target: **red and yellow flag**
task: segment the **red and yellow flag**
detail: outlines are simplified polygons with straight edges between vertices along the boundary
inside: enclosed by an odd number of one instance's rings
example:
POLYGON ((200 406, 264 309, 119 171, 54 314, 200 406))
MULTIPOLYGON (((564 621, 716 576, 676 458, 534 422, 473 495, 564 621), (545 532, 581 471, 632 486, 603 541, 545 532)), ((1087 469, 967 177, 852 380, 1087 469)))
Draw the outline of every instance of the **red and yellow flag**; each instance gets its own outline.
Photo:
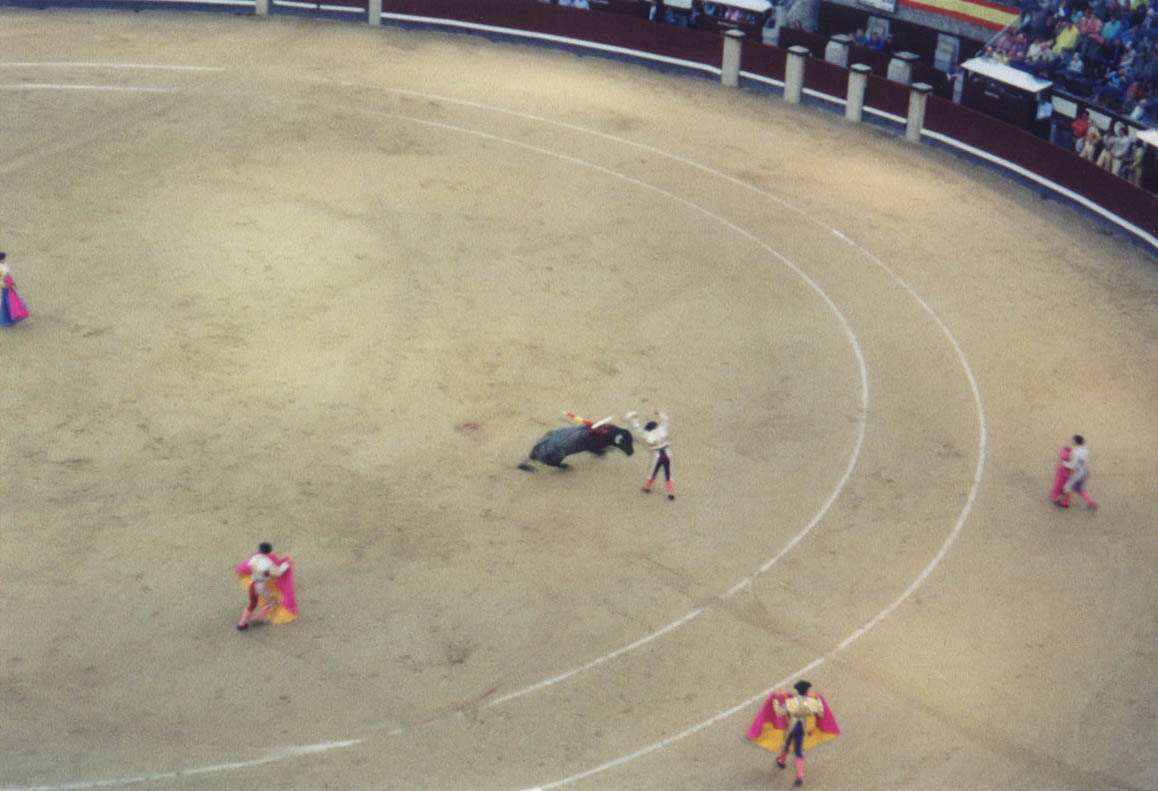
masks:
POLYGON ((1019 14, 1017 10, 1000 4, 983 0, 922 0, 918 2, 914 0, 899 0, 900 5, 918 10, 942 15, 994 30, 1002 30, 1017 20, 1019 14))

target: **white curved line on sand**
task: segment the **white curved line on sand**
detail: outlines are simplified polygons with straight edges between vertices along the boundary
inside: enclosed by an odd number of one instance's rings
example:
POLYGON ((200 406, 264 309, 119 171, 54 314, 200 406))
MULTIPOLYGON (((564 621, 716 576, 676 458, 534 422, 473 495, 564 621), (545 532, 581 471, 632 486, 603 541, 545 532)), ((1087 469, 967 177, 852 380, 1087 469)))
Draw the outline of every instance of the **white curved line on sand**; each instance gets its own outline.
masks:
MULTIPOLYGON (((876 256, 838 230, 773 195, 747 183, 694 161, 642 144, 562 122, 464 100, 400 90, 396 92, 467 105, 563 127, 647 151, 681 163, 750 190, 793 211, 831 232, 869 259, 910 294, 922 309, 931 317, 951 344, 967 376, 978 414, 979 430, 978 460, 970 492, 956 522, 939 551, 900 596, 829 651, 757 695, 665 739, 579 773, 534 787, 528 791, 545 791, 574 783, 624 764, 686 738, 764 699, 773 689, 822 665, 826 660, 846 649, 905 602, 941 563, 965 524, 977 493, 985 462, 986 426, 980 392, 968 361, 952 333, 928 303, 876 256)), ((838 317, 856 353, 862 381, 858 437, 854 453, 838 485, 817 514, 779 553, 761 566, 757 574, 767 571, 818 523, 838 497, 855 466, 864 438, 868 399, 867 376, 863 355, 851 326, 822 288, 787 258, 743 228, 697 204, 625 174, 568 155, 471 129, 390 113, 378 113, 385 116, 481 137, 561 159, 626 181, 695 210, 749 239, 796 273, 822 297, 838 317)), ((61 791, 130 785, 149 781, 250 768, 273 762, 359 745, 365 738, 280 748, 254 759, 134 777, 63 784, 4 788, 0 791, 61 791)), ((573 670, 486 703, 492 706, 552 685, 641 646, 696 618, 707 609, 700 607, 654 633, 573 670)), ((731 596, 751 582, 751 577, 736 584, 724 595, 731 596)), ((366 113, 365 108, 348 108, 366 113)))

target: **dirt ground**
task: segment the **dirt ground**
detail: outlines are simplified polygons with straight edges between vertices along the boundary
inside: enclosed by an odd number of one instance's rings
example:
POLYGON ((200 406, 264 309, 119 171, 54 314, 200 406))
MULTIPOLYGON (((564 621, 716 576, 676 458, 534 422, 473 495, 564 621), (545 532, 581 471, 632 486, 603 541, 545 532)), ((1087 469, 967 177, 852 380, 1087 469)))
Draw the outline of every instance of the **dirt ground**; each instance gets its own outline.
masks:
POLYGON ((945 154, 781 100, 601 59, 462 36, 283 18, 0 9, 0 241, 32 318, 0 333, 0 647, 0 789, 319 789, 788 789, 793 777, 742 738, 767 691, 805 676, 830 700, 844 735, 807 755, 809 789, 1158 789, 1158 720, 1155 498, 1158 493, 1158 263, 1075 212, 945 154), (569 409, 591 418, 662 408, 671 414, 676 501, 640 494, 649 454, 575 457, 571 470, 516 470, 531 444, 569 409), (234 630, 244 599, 231 569, 265 539, 294 558, 301 617, 288 626, 234 630), (1076 431, 1089 438, 1097 512, 1047 501, 1057 449, 1076 431))

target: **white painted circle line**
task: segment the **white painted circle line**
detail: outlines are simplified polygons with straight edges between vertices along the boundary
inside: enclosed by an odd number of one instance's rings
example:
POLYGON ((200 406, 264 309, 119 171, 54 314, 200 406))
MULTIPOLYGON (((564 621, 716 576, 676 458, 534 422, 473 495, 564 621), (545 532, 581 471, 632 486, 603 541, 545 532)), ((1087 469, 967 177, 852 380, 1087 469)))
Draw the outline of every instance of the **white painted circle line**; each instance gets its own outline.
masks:
MULTIPOLYGON (((544 122, 640 148, 682 163, 749 189, 796 212, 823 227, 865 255, 907 291, 935 321, 954 348, 969 380, 977 409, 980 429, 978 462, 969 496, 956 524, 940 550, 922 572, 898 598, 839 644, 836 648, 777 683, 773 688, 824 663, 826 659, 842 651, 880 622, 913 594, 942 561, 963 527, 974 502, 984 467, 986 432, 983 407, 976 381, 961 348, 944 323, 922 298, 878 258, 837 230, 775 196, 747 183, 698 163, 657 149, 593 130, 481 104, 414 92, 397 91, 454 102, 544 122)), ((863 356, 850 326, 825 292, 786 258, 739 226, 687 200, 624 174, 562 154, 474 130, 393 114, 384 115, 466 133, 525 148, 593 169, 653 191, 700 212, 748 238, 794 270, 818 291, 839 316, 856 349, 862 375, 862 397, 859 434, 856 451, 837 489, 810 523, 776 556, 761 567, 763 573, 808 533, 833 503, 850 476, 863 441, 867 407, 867 384, 863 356)), ((68 791, 75 789, 121 786, 148 781, 247 768, 285 759, 361 744, 364 738, 278 749, 256 759, 139 777, 54 785, 5 788, 0 791, 68 791)), ((536 791, 567 785, 623 764, 687 737, 759 701, 770 692, 772 688, 666 739, 578 774, 535 787, 536 791)), ((697 617, 706 608, 699 608, 657 632, 570 672, 493 701, 491 705, 543 688, 633 649, 697 617)), ((743 580, 727 592, 728 597, 741 589, 751 580, 743 580)))
MULTIPOLYGON (((862 449, 866 432, 869 397, 867 367, 862 349, 851 325, 835 303, 817 282, 785 256, 747 230, 702 206, 663 189, 618 171, 565 154, 492 134, 440 122, 387 112, 368 111, 363 108, 345 107, 344 108, 475 136, 513 146, 587 168, 653 192, 702 214, 717 223, 742 236, 778 260, 811 287, 838 319, 856 358, 861 386, 859 395, 857 436, 854 448, 844 472, 822 507, 802 529, 773 557, 764 563, 753 576, 740 581, 723 595, 729 597, 748 586, 756 576, 767 571, 803 539, 824 517, 841 494, 852 474, 862 449)), ((493 706, 560 682, 642 646, 693 620, 709 608, 700 607, 659 630, 570 671, 485 703, 484 707, 493 706)))
POLYGON ((107 69, 122 70, 126 69, 172 71, 211 72, 225 72, 225 67, 185 65, 150 64, 112 63, 88 62, 8 62, 0 61, 0 69, 11 68, 64 68, 107 69))
POLYGON ((0 90, 14 91, 19 90, 52 90, 61 91, 65 90, 88 91, 162 93, 173 93, 176 89, 138 86, 93 85, 83 84, 26 83, 13 83, 9 84, 0 84, 0 90))
MULTIPOLYGON (((955 340, 949 335, 969 378, 978 411, 980 451, 972 485, 965 504, 954 526, 937 553, 910 585, 889 605, 839 643, 835 648, 781 679, 767 689, 732 707, 665 739, 642 747, 633 752, 575 774, 554 781, 528 788, 523 791, 547 791, 576 783, 587 778, 622 765, 688 737, 762 701, 775 689, 784 687, 793 679, 802 677, 845 650, 891 614, 917 590, 941 563, 960 533, 970 513, 977 494, 984 466, 986 438, 986 428, 982 404, 973 374, 955 340)), ((938 324, 948 333, 939 319, 938 324)))
POLYGON ((89 789, 129 786, 143 783, 176 780, 193 776, 260 767, 267 764, 333 750, 351 747, 363 743, 363 738, 319 743, 308 745, 273 748, 260 757, 246 760, 201 767, 115 779, 75 782, 60 784, 6 787, 1 791, 79 791, 89 789))
MULTIPOLYGON (((814 660, 778 682, 768 689, 733 707, 670 737, 575 775, 534 787, 527 791, 544 791, 570 784, 629 762, 689 736, 764 699, 775 688, 820 666, 829 658, 843 651, 886 618, 915 592, 941 563, 963 528, 975 501, 984 468, 987 431, 983 404, 975 376, 961 347, 943 320, 917 292, 878 257, 837 229, 779 198, 749 184, 690 160, 599 132, 563 123, 557 125, 645 149, 683 163, 750 189, 782 205, 826 229, 870 260, 908 293, 935 323, 952 346, 969 384, 978 419, 978 459, 971 488, 957 520, 942 546, 923 570, 893 602, 843 640, 829 653, 814 660)), ((799 273, 832 305, 826 293, 785 258, 743 229, 695 204, 629 177, 619 176, 672 198, 709 216, 757 243, 799 273)), ((855 456, 839 487, 815 519, 776 556, 760 568, 764 572, 805 536, 833 503, 850 475, 855 462, 855 456)), ((867 409, 867 377, 862 377, 865 389, 857 452, 864 435, 864 416, 867 409)), ((748 581, 742 581, 727 592, 729 596, 742 589, 748 581)), ((555 122, 520 113, 511 114, 549 123, 555 122)), ((473 102, 462 102, 486 110, 486 105, 473 102)), ((412 95, 446 99, 413 92, 405 92, 412 95)), ((649 641, 650 636, 632 645, 637 646, 649 641)), ((598 170, 617 175, 600 166, 594 166, 598 170)), ((560 155, 564 160, 580 162, 571 157, 560 155)), ((857 344, 857 351, 864 372, 862 358, 857 344)), ((847 328, 847 323, 841 313, 837 312, 847 328)), ((686 616, 680 624, 692 619, 686 616)), ((602 660, 597 660, 587 666, 593 666, 602 660)), ((564 674, 560 680, 573 674, 564 674)))
POLYGON ((547 791, 576 783, 587 778, 630 762, 692 735, 764 700, 774 689, 786 686, 792 679, 804 676, 849 647, 890 615, 916 592, 944 559, 957 539, 967 520, 976 499, 984 469, 987 441, 987 430, 984 408, 977 382, 963 350, 944 322, 919 294, 876 256, 835 228, 830 228, 833 234, 852 246, 883 270, 886 274, 911 295, 933 320, 951 344, 967 378, 976 409, 978 422, 978 458, 970 490, 959 516, 945 541, 923 570, 895 600, 841 641, 835 648, 774 683, 771 687, 730 708, 665 739, 642 747, 633 752, 575 774, 554 781, 529 788, 524 791, 547 791))
MULTIPOLYGON (((861 385, 858 408, 857 439, 846 468, 834 489, 818 512, 775 556, 763 564, 754 575, 739 582, 724 595, 729 596, 749 585, 755 577, 769 569, 808 534, 823 518, 838 498, 856 466, 865 437, 868 407, 867 368, 862 349, 848 320, 820 285, 785 256, 747 230, 691 201, 618 171, 565 154, 485 132, 435 121, 392 113, 370 111, 357 107, 344 107, 349 110, 372 114, 473 136, 517 147, 593 170, 653 192, 702 214, 752 242, 792 271, 816 292, 838 319, 856 358, 861 385)), ((130 785, 150 779, 175 778, 190 774, 242 769, 259 764, 356 744, 363 739, 293 748, 293 752, 257 759, 258 764, 245 761, 153 775, 66 785, 0 789, 4 791, 67 791, 74 789, 130 785)), ((486 702, 482 706, 491 707, 557 684, 643 646, 693 620, 708 609, 701 606, 657 631, 564 673, 486 702)), ((390 734, 401 734, 403 729, 393 729, 390 734)))
MULTIPOLYGON (((653 192, 702 214, 752 242, 792 271, 820 296, 837 318, 855 354, 861 385, 858 409, 858 426, 855 446, 845 470, 833 491, 817 513, 775 556, 763 564, 754 575, 739 582, 723 595, 730 596, 751 583, 755 576, 765 572, 797 544, 820 522, 839 496, 855 468, 865 438, 868 406, 867 368, 862 349, 848 320, 818 283, 785 256, 747 230, 698 204, 624 173, 559 152, 477 130, 400 114, 367 110, 360 107, 344 107, 349 110, 391 118, 477 137, 516 147, 584 167, 653 192)), ((269 757, 225 764, 153 775, 66 785, 0 789, 4 791, 67 791, 73 789, 120 786, 166 778, 175 778, 191 774, 234 770, 360 743, 362 739, 300 747, 269 757)), ((630 652, 684 625, 707 610, 701 606, 657 631, 564 673, 482 704, 488 708, 554 685, 630 652)), ((617 141, 616 137, 590 132, 617 141)), ((390 733, 401 734, 402 729, 394 729, 390 733)), ((309 100, 294 103, 317 104, 309 100)), ((573 126, 578 131, 589 131, 573 126)), ((714 172, 701 166, 707 172, 714 172)))

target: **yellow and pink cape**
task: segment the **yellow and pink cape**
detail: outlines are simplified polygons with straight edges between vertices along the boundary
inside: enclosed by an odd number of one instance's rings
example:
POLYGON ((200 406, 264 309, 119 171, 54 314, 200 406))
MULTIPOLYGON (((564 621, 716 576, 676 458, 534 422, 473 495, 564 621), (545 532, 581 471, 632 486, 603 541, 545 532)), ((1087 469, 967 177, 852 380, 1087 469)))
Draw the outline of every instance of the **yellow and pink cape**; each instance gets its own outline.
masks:
MULTIPOLYGON (((782 710, 788 698, 795 697, 792 693, 776 689, 767 699, 748 730, 747 737, 752 743, 778 755, 783 748, 788 722, 787 717, 776 715, 775 704, 779 703, 782 710)), ((840 734, 840 730, 829 706, 822 696, 810 692, 808 696, 820 700, 823 706, 823 714, 817 716, 809 715, 804 722, 804 738, 802 742, 802 749, 807 750, 832 739, 840 734)))
MULTIPOLYGON (((274 607, 269 617, 269 622, 275 624, 285 624, 297 618, 297 610, 293 576, 293 564, 280 577, 272 578, 273 586, 267 586, 267 590, 276 597, 276 601, 266 602, 274 607)), ((244 588, 248 591, 252 578, 248 560, 235 566, 235 571, 238 575, 244 588)), ((271 553, 269 559, 277 564, 290 559, 286 557, 279 557, 271 553)))

